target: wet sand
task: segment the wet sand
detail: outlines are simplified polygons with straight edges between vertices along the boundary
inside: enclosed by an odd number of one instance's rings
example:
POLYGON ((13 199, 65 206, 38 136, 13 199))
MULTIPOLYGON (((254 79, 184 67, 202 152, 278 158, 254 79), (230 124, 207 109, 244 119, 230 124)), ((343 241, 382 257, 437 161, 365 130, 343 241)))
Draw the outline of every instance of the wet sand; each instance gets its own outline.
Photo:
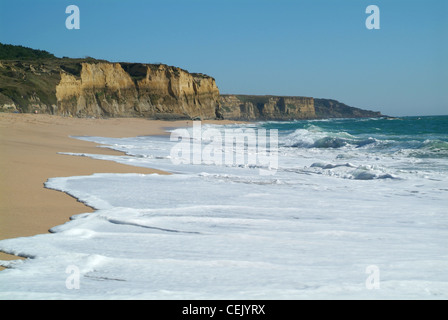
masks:
MULTIPOLYGON (((72 118, 48 115, 0 113, 0 239, 30 236, 38 234, 47 233, 50 228, 67 222, 71 216, 81 213, 92 212, 90 208, 64 193, 44 188, 44 184, 48 178, 85 175, 96 173, 151 173, 168 174, 161 171, 124 165, 109 161, 57 154, 61 152, 122 155, 122 153, 106 148, 100 148, 94 143, 74 139, 69 136, 133 137, 143 135, 153 135, 166 134, 165 128, 191 126, 193 121, 164 121, 133 118, 93 119, 72 118)), ((0 260, 9 260, 18 258, 0 252, 0 260)), ((227 123, 222 121, 206 121, 205 123, 227 123)))

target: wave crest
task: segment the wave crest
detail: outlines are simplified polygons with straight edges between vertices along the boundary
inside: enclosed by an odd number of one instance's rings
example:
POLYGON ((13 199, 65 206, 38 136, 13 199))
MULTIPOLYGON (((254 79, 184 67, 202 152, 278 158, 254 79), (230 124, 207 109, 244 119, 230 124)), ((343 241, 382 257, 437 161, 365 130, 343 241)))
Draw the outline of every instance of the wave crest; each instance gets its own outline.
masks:
POLYGON ((378 140, 372 137, 364 138, 358 138, 346 132, 338 132, 334 133, 317 130, 315 126, 311 126, 306 129, 298 129, 284 138, 283 146, 297 148, 329 148, 336 149, 351 146, 357 148, 364 147, 378 142, 378 140))

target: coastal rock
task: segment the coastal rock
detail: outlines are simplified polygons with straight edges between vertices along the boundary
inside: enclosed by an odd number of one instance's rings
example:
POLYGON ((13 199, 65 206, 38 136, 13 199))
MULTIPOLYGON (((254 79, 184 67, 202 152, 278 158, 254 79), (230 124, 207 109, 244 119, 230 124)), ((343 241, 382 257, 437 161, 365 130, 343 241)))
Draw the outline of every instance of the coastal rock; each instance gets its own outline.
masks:
POLYGON ((354 108, 334 100, 295 96, 249 95, 221 95, 213 77, 198 73, 192 73, 177 67, 160 64, 126 63, 116 63, 87 57, 83 59, 58 58, 48 52, 17 46, 0 44, 0 112, 21 112, 43 113, 79 117, 142 117, 154 119, 221 119, 255 121, 366 117, 381 117, 381 113, 354 108))
POLYGON ((179 68, 164 65, 105 63, 81 63, 81 69, 79 79, 74 75, 61 71, 61 80, 56 87, 57 109, 55 113, 64 115, 124 117, 141 116, 155 118, 215 119, 219 104, 219 92, 214 79, 205 75, 193 74, 179 68))
POLYGON ((330 99, 320 99, 314 98, 314 105, 316 113, 316 117, 321 119, 334 118, 354 118, 367 117, 371 118, 384 116, 379 112, 371 111, 352 107, 338 101, 330 99))
POLYGON ((307 119, 311 119, 316 117, 314 106, 314 99, 309 97, 293 97, 271 96, 241 95, 221 95, 221 112, 224 119, 243 120, 286 120, 307 119))

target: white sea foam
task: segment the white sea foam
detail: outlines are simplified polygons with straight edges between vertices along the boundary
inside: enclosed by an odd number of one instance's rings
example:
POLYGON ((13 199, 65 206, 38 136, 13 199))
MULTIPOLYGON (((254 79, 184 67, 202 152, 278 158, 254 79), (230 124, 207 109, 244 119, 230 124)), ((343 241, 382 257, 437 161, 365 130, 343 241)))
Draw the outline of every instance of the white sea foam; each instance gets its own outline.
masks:
MULTIPOLYGON (((0 272, 0 299, 90 298, 133 299, 277 299, 319 298, 358 299, 395 298, 448 299, 448 249, 446 245, 448 234, 448 197, 447 176, 397 154, 369 153, 353 145, 340 148, 294 147, 283 145, 279 150, 279 167, 273 176, 261 176, 256 167, 195 164, 173 164, 169 156, 173 143, 164 137, 142 137, 119 139, 95 137, 77 137, 126 152, 126 156, 74 154, 139 166, 155 168, 176 173, 172 175, 106 174, 48 179, 45 187, 66 192, 98 211, 74 216, 69 222, 51 229, 52 233, 0 241, 0 250, 30 258, 23 262, 0 262, 11 269, 0 272), (368 289, 366 268, 373 265, 380 269, 380 289, 368 289), (79 271, 79 289, 67 289, 67 266, 75 266, 79 271)), ((294 138, 304 140, 314 133, 308 131, 295 132, 294 138)), ((291 136, 281 136, 280 146, 291 140, 291 136)))

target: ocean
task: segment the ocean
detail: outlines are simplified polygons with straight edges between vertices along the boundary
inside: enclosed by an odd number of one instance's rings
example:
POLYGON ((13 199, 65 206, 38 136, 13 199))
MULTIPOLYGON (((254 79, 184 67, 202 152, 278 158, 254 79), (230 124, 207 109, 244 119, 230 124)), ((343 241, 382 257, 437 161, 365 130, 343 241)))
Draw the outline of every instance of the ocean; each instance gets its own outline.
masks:
POLYGON ((416 117, 310 120, 283 122, 262 122, 228 125, 195 124, 193 128, 167 128, 167 136, 143 136, 131 138, 74 137, 127 153, 123 156, 84 154, 70 154, 169 171, 172 175, 114 174, 53 178, 46 181, 46 187, 65 192, 94 208, 95 212, 76 215, 69 222, 51 229, 52 233, 0 241, 0 250, 31 258, 1 263, 11 268, 0 272, 0 298, 5 299, 297 299, 448 299, 448 116, 416 117))

